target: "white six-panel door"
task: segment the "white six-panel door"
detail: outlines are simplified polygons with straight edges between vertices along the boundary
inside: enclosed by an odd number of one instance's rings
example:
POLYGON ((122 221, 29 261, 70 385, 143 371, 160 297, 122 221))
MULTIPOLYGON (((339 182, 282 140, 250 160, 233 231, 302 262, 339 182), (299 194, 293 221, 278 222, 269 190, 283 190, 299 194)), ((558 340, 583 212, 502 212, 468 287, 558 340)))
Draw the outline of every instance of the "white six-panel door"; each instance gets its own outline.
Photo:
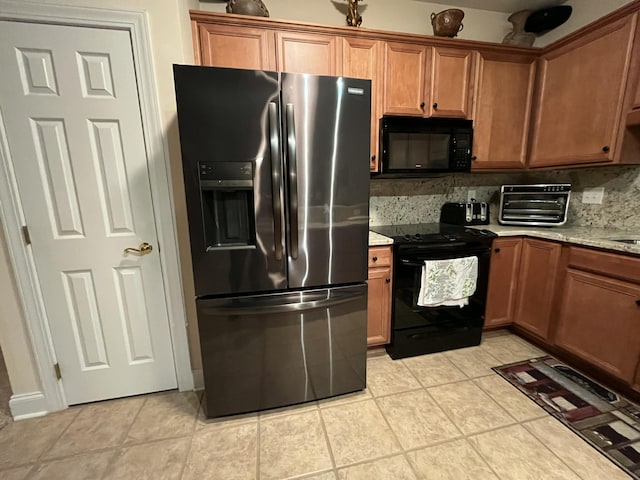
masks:
POLYGON ((67 401, 72 404, 175 388, 176 378, 155 224, 130 37, 127 31, 1 21, 0 26, 0 106, 20 196, 32 242, 33 255, 67 401), (125 248, 137 248, 143 241, 153 245, 149 255, 124 254, 125 248))

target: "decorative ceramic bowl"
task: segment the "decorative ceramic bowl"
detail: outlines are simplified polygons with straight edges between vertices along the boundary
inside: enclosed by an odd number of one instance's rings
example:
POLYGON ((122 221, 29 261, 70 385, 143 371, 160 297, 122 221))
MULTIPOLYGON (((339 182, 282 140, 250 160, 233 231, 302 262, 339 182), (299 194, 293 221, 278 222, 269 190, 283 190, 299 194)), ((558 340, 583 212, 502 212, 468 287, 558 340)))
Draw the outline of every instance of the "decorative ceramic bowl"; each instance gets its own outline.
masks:
POLYGON ((464 17, 464 11, 457 9, 449 9, 436 13, 431 13, 431 22, 433 27, 434 35, 438 36, 455 37, 463 29, 462 20, 464 17))

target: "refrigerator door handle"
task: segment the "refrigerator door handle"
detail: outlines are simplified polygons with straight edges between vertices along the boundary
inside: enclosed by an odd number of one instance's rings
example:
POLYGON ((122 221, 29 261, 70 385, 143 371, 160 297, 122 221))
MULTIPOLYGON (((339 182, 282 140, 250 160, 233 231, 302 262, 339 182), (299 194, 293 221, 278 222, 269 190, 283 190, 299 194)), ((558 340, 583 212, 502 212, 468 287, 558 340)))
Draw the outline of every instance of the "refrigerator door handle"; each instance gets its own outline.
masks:
POLYGON ((290 222, 290 252, 291 258, 298 259, 298 203, 297 180, 297 168, 296 145, 294 110, 293 104, 289 103, 285 106, 286 114, 287 138, 288 164, 289 186, 290 222))
POLYGON ((272 180, 272 201, 274 236, 275 250, 274 254, 277 261, 283 259, 282 230, 282 214, 281 216, 282 207, 280 193, 281 171, 281 156, 278 115, 276 102, 270 102, 268 107, 270 136, 272 180))
POLYGON ((352 301, 364 294, 359 290, 353 290, 349 292, 342 292, 338 294, 334 294, 328 299, 325 294, 320 298, 313 299, 292 303, 265 302, 261 306, 254 296, 243 299, 236 299, 226 305, 214 306, 202 306, 200 311, 205 315, 228 316, 264 315, 269 314, 300 312, 318 309, 327 308, 352 301))

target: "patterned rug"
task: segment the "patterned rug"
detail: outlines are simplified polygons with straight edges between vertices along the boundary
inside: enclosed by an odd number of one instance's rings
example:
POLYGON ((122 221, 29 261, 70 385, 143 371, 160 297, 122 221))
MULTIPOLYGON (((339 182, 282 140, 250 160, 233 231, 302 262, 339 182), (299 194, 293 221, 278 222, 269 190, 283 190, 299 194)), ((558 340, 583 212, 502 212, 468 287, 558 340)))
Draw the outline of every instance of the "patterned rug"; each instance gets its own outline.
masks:
POLYGON ((624 398, 550 356, 547 356, 492 368, 500 375, 533 400, 550 414, 558 419, 586 441, 636 479, 640 480, 640 406, 624 398))

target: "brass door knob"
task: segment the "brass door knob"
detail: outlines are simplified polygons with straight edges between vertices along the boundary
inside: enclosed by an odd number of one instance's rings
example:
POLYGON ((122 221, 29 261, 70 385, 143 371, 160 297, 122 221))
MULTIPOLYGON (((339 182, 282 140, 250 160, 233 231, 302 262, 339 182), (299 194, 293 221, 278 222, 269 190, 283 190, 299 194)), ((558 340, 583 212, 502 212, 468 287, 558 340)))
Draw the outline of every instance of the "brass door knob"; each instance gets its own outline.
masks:
POLYGON ((144 242, 140 244, 138 248, 128 248, 124 249, 124 253, 127 254, 132 254, 140 256, 146 255, 151 253, 153 249, 152 245, 146 242, 144 242))

